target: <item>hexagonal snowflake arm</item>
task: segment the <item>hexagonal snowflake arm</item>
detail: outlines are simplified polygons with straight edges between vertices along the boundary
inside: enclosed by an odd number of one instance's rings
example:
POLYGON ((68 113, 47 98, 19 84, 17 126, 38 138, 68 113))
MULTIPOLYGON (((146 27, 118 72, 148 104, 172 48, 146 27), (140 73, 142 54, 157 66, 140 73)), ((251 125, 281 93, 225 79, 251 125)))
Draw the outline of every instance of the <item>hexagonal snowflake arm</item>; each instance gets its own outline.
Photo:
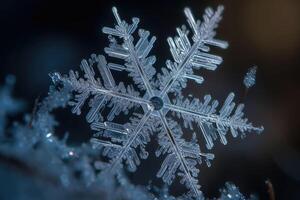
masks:
POLYGON ((162 178, 162 180, 168 184, 172 184, 176 176, 179 176, 181 179, 180 183, 185 185, 189 191, 187 195, 190 197, 194 197, 197 199, 203 199, 203 195, 200 190, 200 186, 198 183, 198 177, 199 171, 197 168, 197 163, 201 164, 203 158, 209 167, 210 166, 210 162, 214 157, 214 155, 209 153, 204 153, 200 151, 200 147, 197 143, 196 135, 194 134, 191 141, 187 141, 182 137, 183 133, 180 127, 176 121, 170 119, 166 120, 165 117, 162 121, 163 125, 159 132, 158 136, 158 140, 160 148, 156 152, 156 156, 166 155, 166 156, 156 176, 162 178))
POLYGON ((93 54, 89 60, 82 60, 80 67, 84 74, 82 78, 79 72, 70 70, 69 75, 61 75, 58 73, 51 74, 52 80, 57 84, 61 84, 65 87, 70 87, 74 94, 74 98, 68 103, 73 107, 72 112, 77 115, 81 115, 81 109, 88 100, 89 110, 86 116, 87 122, 91 123, 91 128, 93 129, 101 127, 113 131, 121 133, 125 131, 119 126, 110 123, 114 118, 122 112, 126 114, 134 107, 146 104, 148 103, 143 99, 139 98, 139 92, 135 91, 131 85, 126 87, 121 81, 117 86, 108 66, 104 56, 101 55, 97 56, 93 54), (100 78, 96 78, 94 68, 98 70, 100 74, 100 78), (102 113, 103 109, 110 107, 108 112, 104 115, 102 113))
POLYGON ((264 128, 262 127, 256 127, 249 123, 247 118, 243 118, 244 116, 243 107, 244 109, 244 104, 240 104, 236 106, 233 101, 234 93, 230 93, 218 113, 217 112, 217 108, 219 104, 217 100, 211 101, 211 96, 209 95, 204 96, 204 101, 200 102, 198 99, 194 99, 191 101, 187 99, 177 99, 174 103, 176 105, 166 105, 173 113, 173 115, 178 117, 182 119, 186 128, 194 129, 192 123, 195 122, 201 130, 206 142, 206 146, 209 150, 214 146, 213 141, 220 137, 220 142, 226 145, 227 143, 226 135, 229 129, 233 137, 237 137, 239 132, 243 138, 247 132, 254 132, 261 133, 264 128))
POLYGON ((104 173, 115 173, 124 166, 123 161, 124 161, 129 171, 135 171, 140 163, 140 159, 145 159, 148 157, 148 153, 145 149, 146 144, 150 141, 150 136, 155 131, 153 125, 157 123, 150 117, 150 111, 149 111, 143 115, 138 114, 131 118, 130 123, 125 124, 127 132, 126 134, 118 135, 117 137, 112 135, 109 130, 104 130, 100 135, 109 139, 108 141, 96 139, 92 139, 92 143, 94 147, 100 149, 103 155, 111 159, 109 162, 108 167, 105 168, 104 173))
POLYGON ((121 71, 127 71, 130 77, 132 77, 136 85, 142 90, 146 90, 149 95, 153 95, 152 90, 152 85, 151 81, 156 72, 155 68, 153 66, 156 60, 156 56, 149 56, 149 53, 152 48, 155 41, 157 37, 153 36, 149 40, 150 32, 139 28, 138 33, 139 37, 138 41, 134 45, 134 39, 133 34, 138 27, 139 19, 134 17, 132 20, 132 24, 129 25, 128 23, 121 19, 115 7, 114 6, 112 10, 116 20, 118 24, 113 28, 105 27, 102 29, 103 33, 108 34, 110 42, 110 46, 104 49, 109 56, 123 60, 124 62, 123 64, 115 63, 109 63, 108 65, 111 69, 121 71), (121 43, 118 43, 118 39, 121 39, 121 43))
POLYGON ((179 92, 181 89, 186 87, 186 83, 188 79, 193 80, 200 84, 204 81, 203 77, 194 74, 193 69, 204 68, 210 70, 215 70, 222 61, 221 57, 207 52, 211 51, 208 45, 224 48, 228 46, 227 42, 219 40, 214 38, 216 34, 215 31, 221 18, 223 7, 219 6, 215 12, 211 8, 207 8, 203 17, 203 21, 198 20, 196 21, 189 8, 185 8, 184 12, 187 18, 188 23, 193 34, 191 41, 188 36, 189 32, 185 26, 176 29, 178 34, 178 35, 173 38, 169 37, 167 40, 169 44, 171 53, 173 57, 174 61, 168 60, 166 62, 167 70, 165 67, 162 71, 163 73, 158 76, 161 84, 162 95, 170 91, 179 92))

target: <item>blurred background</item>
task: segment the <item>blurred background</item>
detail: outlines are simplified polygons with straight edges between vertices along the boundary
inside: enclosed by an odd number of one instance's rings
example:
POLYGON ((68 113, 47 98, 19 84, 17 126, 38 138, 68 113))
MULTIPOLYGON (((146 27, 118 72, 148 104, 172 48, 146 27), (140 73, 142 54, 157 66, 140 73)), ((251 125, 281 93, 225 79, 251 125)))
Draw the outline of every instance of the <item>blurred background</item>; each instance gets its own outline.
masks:
MULTIPOLYGON (((108 44, 107 37, 100 33, 102 26, 110 26, 114 23, 111 11, 111 6, 117 6, 122 17, 128 20, 135 16, 141 19, 141 27, 145 28, 158 38, 153 51, 158 59, 156 67, 162 66, 167 58, 171 57, 166 40, 167 36, 175 36, 175 27, 186 23, 182 8, 189 6, 197 18, 201 18, 204 9, 208 6, 215 8, 219 4, 223 4, 225 8, 224 17, 217 32, 218 38, 228 41, 230 45, 227 50, 216 50, 215 52, 224 58, 224 62, 215 72, 201 71, 206 81, 201 87, 190 85, 191 93, 202 99, 204 95, 208 93, 223 102, 229 92, 234 91, 237 97, 236 101, 246 103, 246 114, 255 125, 262 125, 266 128, 262 135, 250 135, 243 140, 230 138, 227 146, 218 144, 214 152, 216 157, 211 168, 201 167, 200 178, 202 189, 209 197, 217 196, 219 188, 223 186, 226 181, 231 181, 240 187, 241 191, 246 194, 255 193, 262 199, 268 199, 267 188, 264 181, 270 180, 274 187, 276 199, 300 199, 300 140, 299 109, 297 105, 300 101, 299 78, 300 55, 300 0, 228 0, 224 1, 208 0, 194 0, 134 1, 130 0, 122 1, 107 1, 99 0, 81 1, 45 0, 41 1, 29 0, 25 1, 9 0, 2 0, 0 10, 0 21, 1 25, 0 40, 0 80, 3 84, 6 74, 14 74, 17 79, 15 96, 24 99, 28 104, 26 112, 31 112, 35 100, 39 95, 46 96, 50 81, 48 73, 55 71, 66 72, 70 69, 75 69, 79 66, 81 59, 89 57, 91 53, 104 54, 103 48, 108 44), (244 96, 245 91, 242 81, 247 69, 254 65, 258 66, 256 85, 244 96)), ((74 143, 78 143, 89 140, 91 134, 88 127, 80 117, 73 116, 67 111, 61 113, 58 117, 72 134, 71 138, 74 143)), ((149 179, 154 176, 159 167, 155 167, 150 160, 143 162, 137 173, 130 175, 134 181, 140 184, 147 184, 149 179)))

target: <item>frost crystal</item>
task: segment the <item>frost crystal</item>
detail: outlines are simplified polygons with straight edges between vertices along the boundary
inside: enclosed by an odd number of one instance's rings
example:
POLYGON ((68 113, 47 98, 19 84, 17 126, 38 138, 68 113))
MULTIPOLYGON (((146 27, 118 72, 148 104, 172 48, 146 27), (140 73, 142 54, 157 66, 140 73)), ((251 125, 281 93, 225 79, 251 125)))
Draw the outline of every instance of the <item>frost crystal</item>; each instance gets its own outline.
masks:
POLYGON ((12 97, 12 90, 15 83, 15 77, 11 75, 9 75, 6 77, 5 84, 3 87, 0 87, 0 137, 3 133, 4 135, 4 131, 6 123, 6 119, 7 115, 11 115, 17 113, 15 112, 19 112, 24 106, 24 103, 18 100, 16 100, 13 98, 12 97))
POLYGON ((135 171, 142 159, 147 159, 148 153, 145 148, 152 135, 157 136, 159 147, 156 152, 157 157, 164 156, 164 160, 157 174, 166 184, 171 184, 177 175, 181 180, 181 184, 187 186, 188 192, 185 196, 189 198, 204 199, 198 183, 199 169, 196 167, 204 161, 209 166, 214 158, 214 154, 201 151, 197 139, 201 134, 205 140, 207 150, 213 149, 214 141, 218 139, 225 145, 228 132, 235 138, 240 134, 243 138, 250 131, 260 133, 264 127, 256 127, 249 123, 243 112, 244 105, 233 103, 234 93, 230 93, 223 104, 218 108, 219 102, 206 94, 202 100, 194 98, 185 98, 181 92, 186 86, 189 79, 200 85, 205 79, 193 72, 201 68, 214 71, 222 62, 222 57, 210 53, 211 47, 227 48, 228 43, 215 38, 215 31, 221 18, 223 7, 219 6, 216 11, 210 8, 206 8, 202 21, 195 19, 188 7, 184 10, 190 30, 183 26, 177 29, 177 36, 167 39, 173 59, 166 61, 166 67, 160 68, 161 72, 157 72, 154 66, 157 57, 149 54, 154 44, 156 37, 150 35, 149 31, 142 29, 137 30, 139 22, 139 18, 133 18, 131 24, 121 19, 115 6, 112 10, 117 23, 113 28, 105 27, 101 30, 108 35, 110 43, 104 50, 109 57, 116 59, 112 62, 107 61, 104 55, 93 55, 87 60, 82 60, 80 67, 84 74, 82 77, 79 72, 71 70, 68 75, 62 75, 56 72, 51 75, 55 83, 72 89, 75 96, 69 103, 73 108, 72 112, 79 115, 84 104, 88 101, 89 110, 85 119, 90 123, 91 129, 97 132, 91 140, 94 148, 99 148, 103 156, 109 157, 109 163, 99 166, 103 173, 117 173, 125 164, 130 171, 135 171), (179 121, 184 122, 184 128, 189 129, 194 132, 189 141, 183 138, 183 133, 179 121), (114 79, 118 73, 127 73, 132 80, 133 84, 114 79), (127 116, 128 121, 120 124, 120 119, 124 119, 123 115, 127 116), (136 32, 139 37, 135 40, 136 32))
POLYGON ((220 190, 221 195, 220 196, 218 199, 225 200, 257 200, 258 198, 256 196, 252 195, 251 194, 249 198, 247 198, 239 191, 238 187, 233 184, 229 182, 226 182, 224 188, 220 190))
POLYGON ((244 79, 243 84, 244 82, 245 87, 249 89, 251 87, 255 84, 256 76, 257 66, 252 66, 254 67, 249 68, 248 71, 245 76, 244 79))

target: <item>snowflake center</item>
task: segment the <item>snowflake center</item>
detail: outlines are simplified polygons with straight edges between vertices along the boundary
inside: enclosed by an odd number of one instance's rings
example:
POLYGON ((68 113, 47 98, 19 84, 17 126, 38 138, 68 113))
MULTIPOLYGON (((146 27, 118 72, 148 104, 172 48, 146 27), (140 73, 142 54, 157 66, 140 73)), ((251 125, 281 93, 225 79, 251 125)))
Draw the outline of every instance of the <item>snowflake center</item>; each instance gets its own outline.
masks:
POLYGON ((154 110, 158 110, 162 109, 164 104, 162 99, 159 97, 155 96, 151 98, 150 101, 154 108, 154 110))

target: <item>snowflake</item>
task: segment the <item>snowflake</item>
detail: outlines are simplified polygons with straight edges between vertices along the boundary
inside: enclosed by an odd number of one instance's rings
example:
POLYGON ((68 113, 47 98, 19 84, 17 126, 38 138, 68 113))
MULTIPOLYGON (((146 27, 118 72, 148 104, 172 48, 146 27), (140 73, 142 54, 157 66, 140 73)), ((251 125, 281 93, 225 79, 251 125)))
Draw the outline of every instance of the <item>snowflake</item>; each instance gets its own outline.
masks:
POLYGON ((192 37, 186 26, 177 29, 177 36, 167 39, 174 61, 166 60, 166 67, 160 68, 160 72, 153 66, 156 60, 156 56, 148 56, 156 39, 154 36, 149 38, 150 32, 143 29, 138 30, 138 42, 134 39, 139 22, 139 18, 133 18, 132 23, 128 23, 120 18, 116 8, 112 8, 116 23, 114 28, 105 27, 101 30, 108 35, 110 43, 104 50, 109 57, 119 60, 109 63, 103 55, 92 55, 90 59, 82 61, 80 67, 84 74, 83 78, 79 72, 71 70, 67 76, 56 72, 50 75, 55 84, 71 87, 76 96, 70 103, 73 113, 80 115, 82 106, 88 101, 89 110, 86 116, 87 122, 91 124, 91 129, 97 132, 91 140, 94 148, 99 148, 104 156, 108 158, 110 162, 95 166, 105 172, 115 173, 126 164, 128 170, 135 171, 142 159, 147 159, 148 153, 145 148, 149 142, 152 135, 156 135, 159 146, 156 152, 156 156, 166 156, 157 174, 166 184, 171 184, 177 175, 181 179, 180 183, 187 187, 188 192, 185 197, 200 199, 204 198, 198 183, 199 170, 196 166, 204 161, 210 166, 210 161, 214 158, 214 154, 201 151, 197 139, 202 132, 208 150, 213 148, 215 140, 219 138, 222 144, 227 144, 226 134, 230 131, 233 137, 237 137, 240 133, 243 138, 247 132, 261 132, 264 127, 255 127, 244 118, 243 103, 235 106, 234 100, 234 93, 229 94, 219 111, 217 109, 219 103, 209 95, 205 95, 203 101, 190 96, 186 99, 181 92, 187 85, 187 80, 194 81, 198 84, 203 83, 204 78, 193 73, 200 68, 214 70, 223 62, 221 57, 210 53, 210 46, 226 49, 229 44, 215 38, 215 31, 221 18, 223 7, 219 6, 216 11, 210 8, 206 9, 202 21, 195 19, 188 7, 184 9, 188 24, 192 32, 192 37), (120 74, 126 73, 132 80, 134 84, 130 84, 113 78, 120 74), (183 127, 194 132, 189 141, 183 138, 183 127), (118 122, 126 116, 128 121, 124 123, 118 122), (179 124, 183 121, 183 126, 179 124))
POLYGON ((254 66, 250 68, 249 67, 248 71, 245 76, 243 82, 246 88, 248 89, 252 87, 255 83, 256 77, 257 66, 254 66))

